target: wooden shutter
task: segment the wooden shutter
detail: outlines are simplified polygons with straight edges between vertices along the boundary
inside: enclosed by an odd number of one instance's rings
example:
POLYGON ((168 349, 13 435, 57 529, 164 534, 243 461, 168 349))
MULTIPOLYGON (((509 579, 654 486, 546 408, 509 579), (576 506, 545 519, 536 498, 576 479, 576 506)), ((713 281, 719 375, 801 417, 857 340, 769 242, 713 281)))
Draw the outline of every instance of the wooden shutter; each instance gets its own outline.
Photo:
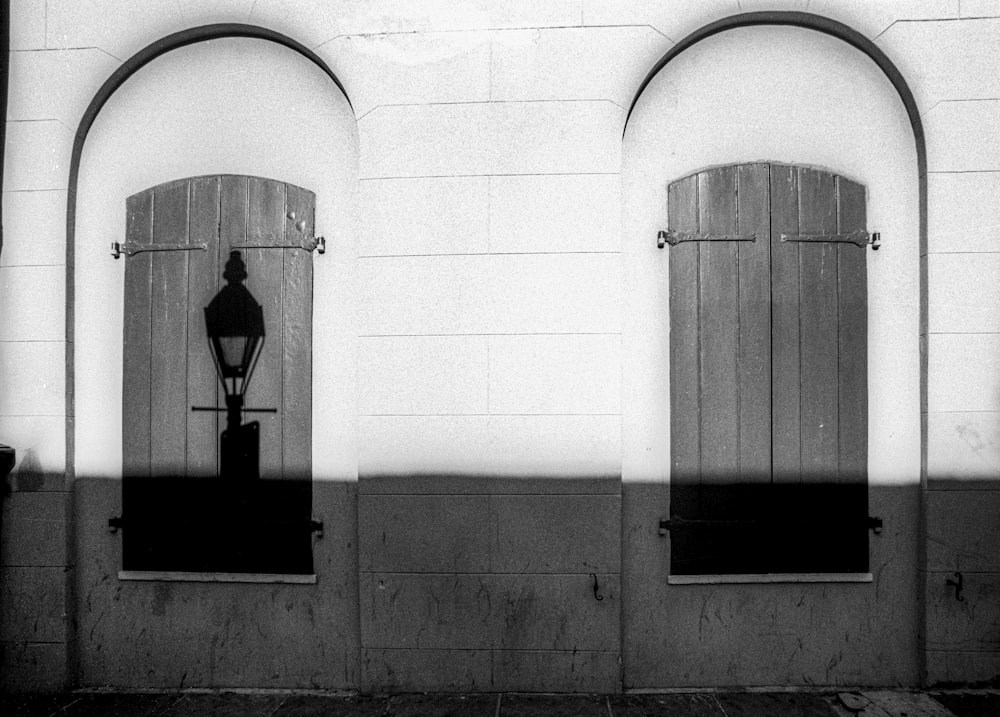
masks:
POLYGON ((844 572, 867 567, 867 535, 863 529, 846 535, 843 528, 855 521, 861 527, 866 509, 866 314, 864 249, 855 245, 782 241, 782 233, 834 233, 864 228, 864 187, 826 173, 764 163, 710 169, 672 183, 668 189, 669 228, 701 236, 670 247, 671 511, 671 566, 676 574, 799 572, 844 572), (736 241, 754 234, 754 241, 736 241))
POLYGON ((865 187, 821 170, 772 164, 772 279, 775 290, 772 302, 774 411, 773 423, 775 508, 783 517, 798 519, 793 531, 776 536, 775 572, 866 572, 868 568, 867 545, 867 351, 866 248, 849 242, 782 241, 782 235, 843 235, 866 227, 865 187))
POLYGON ((126 258, 123 384, 124 565, 125 569, 233 572, 311 572, 311 537, 307 529, 311 510, 311 356, 312 256, 301 249, 238 249, 247 269, 246 287, 264 309, 265 341, 245 397, 245 407, 272 409, 276 412, 247 414, 243 420, 260 422, 260 480, 236 485, 219 480, 219 436, 226 419, 222 412, 194 411, 191 407, 222 408, 225 403, 206 337, 204 309, 226 283, 221 274, 235 244, 294 244, 313 235, 314 195, 306 190, 269 179, 226 175, 177 180, 127 198, 127 241, 134 244, 207 244, 208 250, 140 252, 126 258))

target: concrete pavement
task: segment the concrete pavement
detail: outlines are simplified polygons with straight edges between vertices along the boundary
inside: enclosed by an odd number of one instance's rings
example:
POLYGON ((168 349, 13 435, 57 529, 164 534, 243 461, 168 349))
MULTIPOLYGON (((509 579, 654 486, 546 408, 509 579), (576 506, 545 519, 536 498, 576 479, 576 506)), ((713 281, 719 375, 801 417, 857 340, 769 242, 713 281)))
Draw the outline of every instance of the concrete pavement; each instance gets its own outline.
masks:
POLYGON ((493 694, 455 695, 417 694, 375 696, 318 693, 241 691, 193 691, 152 693, 79 691, 52 695, 34 694, 0 696, 0 713, 8 717, 543 717, 837 717, 1000 717, 1000 690, 969 690, 918 692, 883 690, 835 692, 805 691, 710 691, 640 695, 573 695, 493 694))

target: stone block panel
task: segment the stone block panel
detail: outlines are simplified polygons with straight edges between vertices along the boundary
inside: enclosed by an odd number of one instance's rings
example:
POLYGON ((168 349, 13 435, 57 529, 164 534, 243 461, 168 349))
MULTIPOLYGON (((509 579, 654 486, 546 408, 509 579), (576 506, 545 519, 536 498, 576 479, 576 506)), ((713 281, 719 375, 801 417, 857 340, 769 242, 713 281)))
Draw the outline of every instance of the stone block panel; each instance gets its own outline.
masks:
POLYGON ((66 642, 70 608, 68 590, 71 573, 61 567, 0 567, 0 642, 66 642))
MULTIPOLYGON (((494 650, 493 655, 493 688, 500 692, 616 693, 621 690, 619 653, 615 651, 600 651, 494 650)), ((581 698, 582 704, 573 707, 594 709, 593 714, 603 715, 607 713, 605 701, 598 697, 581 698)), ((590 710, 573 714, 591 714, 590 710)))
MULTIPOLYGON (((608 693, 620 690, 618 653, 588 651, 500 650, 366 649, 362 650, 363 691, 416 692, 420 691, 449 692, 527 692, 608 693)), ((602 698, 597 704, 605 715, 606 707, 602 698)), ((492 714, 496 704, 494 697, 488 714, 492 714)), ((530 697, 520 697, 520 701, 532 701, 530 697)))
POLYGON ((597 574, 603 600, 595 600, 592 578, 588 575, 473 575, 371 573, 363 575, 361 589, 363 646, 368 648, 449 649, 618 650, 619 577, 611 574, 597 574))
POLYGON ((495 34, 490 59, 490 99, 506 101, 542 100, 608 100, 626 108, 646 74, 667 49, 662 34, 646 24, 627 26, 616 20, 611 26, 530 30, 495 34))
POLYGON ((476 649, 419 649, 363 648, 361 654, 362 690, 366 692, 411 692, 430 691, 453 692, 479 692, 492 690, 492 658, 490 650, 476 649))
POLYGON ((984 140, 1000 122, 1000 98, 963 101, 943 102, 929 109, 924 116, 924 125, 927 142, 928 170, 932 172, 960 172, 997 170, 1000 166, 1000 146, 984 140))
POLYGON ((516 175, 489 177, 489 250, 495 253, 573 252, 618 252, 621 246, 621 224, 620 207, 621 181, 618 175, 516 175))
POLYGON ((1000 474, 1000 411, 992 412, 952 412, 927 414, 928 428, 928 488, 944 490, 976 490, 1000 488, 997 478, 1000 474))
POLYGON ((1000 334, 931 334, 928 344, 928 411, 1000 411, 1000 334))
POLYGON ((58 416, 0 416, 0 440, 16 450, 16 463, 9 480, 12 490, 23 492, 48 491, 66 491, 65 468, 66 450, 66 418, 58 416))
POLYGON ((113 56, 96 48, 23 52, 12 52, 10 67, 10 90, 7 113, 9 120, 47 120, 56 119, 75 131, 88 105, 103 83, 120 65, 113 56))
POLYGON ((986 573, 962 572, 963 588, 961 592, 962 601, 957 600, 955 587, 947 584, 947 580, 956 580, 953 572, 929 572, 927 576, 926 613, 926 648, 931 651, 1000 652, 1000 573, 986 573))
POLYGON ((65 344, 61 342, 18 342, 0 343, 0 415, 15 416, 62 416, 65 411, 65 344))
POLYGON ((1000 48, 995 40, 1000 30, 1000 19, 968 19, 961 22, 948 21, 934 22, 897 22, 880 35, 876 42, 896 64, 913 90, 919 107, 925 112, 942 100, 959 100, 993 98, 997 96, 997 81, 994 69, 1000 62, 1000 48))
POLYGON ((50 491, 46 492, 15 492, 3 501, 2 545, 0 543, 0 565, 11 567, 62 567, 70 564, 67 541, 68 529, 68 493, 50 491))
POLYGON ((359 529, 360 563, 362 571, 431 572, 488 572, 490 565, 490 497, 481 496, 360 495, 359 500, 359 529))
POLYGON ((359 339, 358 354, 358 415, 383 415, 484 414, 488 412, 488 387, 489 359, 487 338, 482 336, 396 336, 392 337, 367 337, 359 339))
POLYGON ((932 490, 925 493, 925 508, 928 560, 927 569, 931 571, 961 571, 1000 572, 1000 489, 994 484, 990 490, 932 490))
POLYGON ((9 693, 43 692, 55 692, 65 690, 72 684, 73 678, 68 669, 69 644, 62 642, 2 642, 0 646, 0 690, 9 693))
POLYGON ((547 333, 618 333, 621 325, 621 266, 618 254, 524 254, 480 256, 437 256, 370 258, 359 260, 359 330, 362 336, 547 333))
POLYGON ((47 0, 11 0, 9 4, 10 10, 10 47, 11 51, 22 50, 36 50, 45 48, 46 12, 47 0))
POLYGON ((566 102, 495 102, 381 107, 362 118, 359 124, 362 178, 519 174, 616 173, 620 172, 622 109, 608 101, 570 101, 566 102))
POLYGON ((619 573, 621 566, 620 536, 621 532, 621 502, 619 496, 572 495, 556 496, 533 496, 496 496, 491 498, 491 535, 495 536, 492 548, 492 571, 510 573, 619 573))
POLYGON ((3 191, 4 246, 0 258, 0 266, 53 265, 64 266, 66 261, 65 233, 66 203, 66 190, 45 191, 3 191))
POLYGON ((994 279, 1000 272, 1000 253, 955 253, 951 254, 933 254, 928 257, 929 329, 930 333, 1000 333, 1000 286, 994 279))
POLYGON ((341 35, 322 45, 317 51, 345 84, 356 114, 359 118, 381 106, 466 102, 484 102, 490 100, 490 66, 491 32, 399 32, 379 35, 341 35))
POLYGON ((67 185, 74 130, 57 120, 8 122, 7 126, 6 149, 4 159, 4 191, 65 190, 67 185))
POLYGON ((363 223, 358 249, 360 256, 381 256, 486 253, 489 248, 490 220, 490 177, 433 177, 429 178, 371 179, 360 182, 363 223))
POLYGON ((1000 172, 974 172, 932 173, 927 178, 928 200, 928 248, 931 253, 956 252, 1000 252, 1000 234, 992 230, 1000 221, 1000 213, 994 201, 996 196, 1000 195, 1000 172))
POLYGON ((489 340, 489 406, 491 414, 618 414, 621 410, 621 337, 616 334, 595 335, 491 336, 489 340))
POLYGON ((66 337, 65 308, 66 274, 64 266, 0 266, 0 306, 4 307, 3 317, 0 321, 0 342, 19 341, 61 341, 66 337))
POLYGON ((969 685, 991 686, 996 684, 1000 671, 1000 652, 964 651, 944 651, 932 650, 925 653, 926 667, 925 683, 929 686, 947 686, 951 687, 969 685))

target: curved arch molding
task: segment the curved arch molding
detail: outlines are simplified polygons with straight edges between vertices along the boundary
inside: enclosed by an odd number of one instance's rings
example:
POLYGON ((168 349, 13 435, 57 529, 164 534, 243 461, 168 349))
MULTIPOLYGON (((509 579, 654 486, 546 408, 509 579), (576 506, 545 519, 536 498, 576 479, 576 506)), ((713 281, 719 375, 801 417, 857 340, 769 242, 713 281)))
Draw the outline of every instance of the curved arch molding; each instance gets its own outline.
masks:
POLYGON ((867 55, 881 69, 897 92, 907 113, 915 139, 919 175, 923 177, 926 172, 926 151, 924 134, 920 117, 914 97, 901 73, 887 56, 871 40, 845 24, 811 13, 783 11, 746 13, 730 16, 709 24, 691 33, 676 44, 657 62, 644 79, 635 94, 629 107, 625 122, 625 129, 642 93, 655 76, 673 59, 697 43, 714 35, 733 29, 757 26, 793 26, 812 30, 838 38, 867 55))
MULTIPOLYGON (((688 35, 671 48, 651 69, 638 88, 629 106, 622 134, 627 130, 629 120, 642 93, 657 74, 676 57, 702 40, 729 30, 758 26, 790 26, 808 29, 838 38, 868 56, 886 76, 902 101, 913 132, 917 159, 920 260, 919 280, 920 324, 919 332, 922 340, 926 337, 928 309, 927 288, 927 167, 925 135, 915 99, 901 72, 879 47, 865 36, 843 23, 811 13, 788 11, 761 11, 730 16, 704 26, 688 35)), ((921 412, 925 412, 927 403, 928 367, 927 351, 922 349, 920 357, 920 398, 921 412)), ((921 478, 925 478, 927 451, 926 422, 922 422, 921 434, 921 478)))
MULTIPOLYGON (((303 44, 285 35, 259 26, 235 23, 218 23, 187 29, 168 35, 150 44, 125 61, 102 85, 87 107, 76 130, 72 149, 67 188, 66 241, 66 364, 67 368, 66 397, 67 416, 74 416, 74 359, 73 355, 74 337, 74 273, 75 229, 78 177, 83 148, 88 134, 99 113, 110 98, 128 79, 149 62, 171 51, 204 41, 225 38, 242 38, 264 40, 284 46, 298 53, 318 66, 333 82, 353 109, 345 88, 323 59, 303 44)), ((66 435, 66 466, 68 478, 73 476, 75 466, 74 433, 72 421, 68 421, 66 435)))

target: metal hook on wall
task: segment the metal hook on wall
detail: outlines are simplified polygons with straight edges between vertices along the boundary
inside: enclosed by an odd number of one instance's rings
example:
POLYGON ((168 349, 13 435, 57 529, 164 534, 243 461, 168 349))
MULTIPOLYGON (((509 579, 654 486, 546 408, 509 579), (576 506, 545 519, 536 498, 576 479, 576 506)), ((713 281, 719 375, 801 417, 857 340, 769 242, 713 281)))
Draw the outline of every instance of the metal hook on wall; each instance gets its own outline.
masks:
POLYGON ((954 587, 956 600, 963 603, 965 600, 961 593, 964 586, 964 579, 962 573, 956 571, 954 574, 956 579, 946 579, 946 585, 954 587))
POLYGON ((596 601, 601 601, 605 598, 601 594, 598 579, 595 573, 591 573, 590 575, 593 580, 593 590, 596 601))

